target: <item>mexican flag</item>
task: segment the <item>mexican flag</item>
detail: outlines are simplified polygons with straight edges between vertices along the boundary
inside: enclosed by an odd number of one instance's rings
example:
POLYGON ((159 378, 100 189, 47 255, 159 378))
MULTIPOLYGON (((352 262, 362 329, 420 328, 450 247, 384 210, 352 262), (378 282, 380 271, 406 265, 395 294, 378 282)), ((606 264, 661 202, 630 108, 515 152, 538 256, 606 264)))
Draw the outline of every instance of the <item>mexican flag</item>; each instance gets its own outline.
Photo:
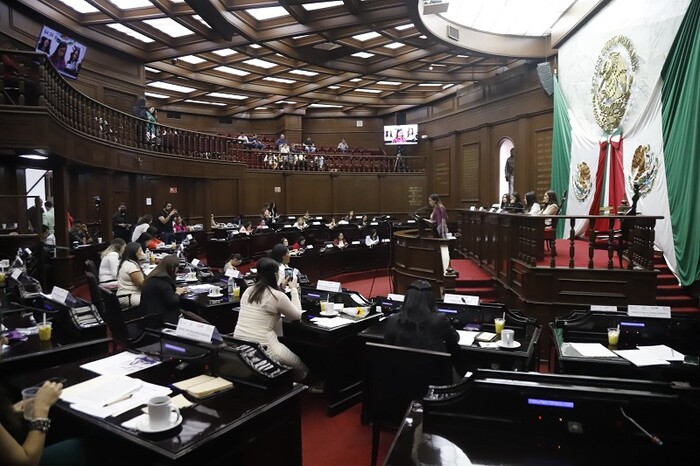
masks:
MULTIPOLYGON (((634 184, 639 185, 641 196, 638 203, 638 213, 665 217, 656 223, 655 243, 683 286, 700 280, 700 231, 693 222, 700 217, 700 81, 700 1, 673 0, 674 8, 645 0, 638 2, 618 0, 601 11, 578 35, 583 35, 560 49, 560 80, 555 80, 552 179, 553 189, 560 193, 568 189, 567 214, 576 215, 597 214, 601 206, 618 206, 623 197, 632 202, 634 184), (568 79, 566 73, 581 75, 593 76, 584 90, 582 78, 568 79), (591 42, 595 36, 606 40, 600 48, 592 51, 591 42), (625 17, 619 24, 608 24, 611 17, 625 17), (581 52, 587 48, 590 58, 581 60, 581 52), (645 10, 645 6, 659 8, 656 14, 645 10), (618 101, 625 104, 614 108, 618 101)), ((588 227, 585 221, 576 223, 577 234, 584 234, 588 227)))

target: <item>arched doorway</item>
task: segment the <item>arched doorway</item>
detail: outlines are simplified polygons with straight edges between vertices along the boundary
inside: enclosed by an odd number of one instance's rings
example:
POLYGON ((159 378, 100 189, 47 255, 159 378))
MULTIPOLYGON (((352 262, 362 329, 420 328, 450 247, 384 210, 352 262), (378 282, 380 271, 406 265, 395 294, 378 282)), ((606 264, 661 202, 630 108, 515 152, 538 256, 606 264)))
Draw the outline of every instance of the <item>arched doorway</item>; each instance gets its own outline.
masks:
POLYGON ((499 168, 498 172, 499 186, 498 202, 500 203, 501 197, 504 193, 508 193, 508 183, 505 177, 505 166, 507 158, 510 156, 510 151, 514 146, 514 142, 509 138, 507 137, 502 139, 499 143, 499 168))

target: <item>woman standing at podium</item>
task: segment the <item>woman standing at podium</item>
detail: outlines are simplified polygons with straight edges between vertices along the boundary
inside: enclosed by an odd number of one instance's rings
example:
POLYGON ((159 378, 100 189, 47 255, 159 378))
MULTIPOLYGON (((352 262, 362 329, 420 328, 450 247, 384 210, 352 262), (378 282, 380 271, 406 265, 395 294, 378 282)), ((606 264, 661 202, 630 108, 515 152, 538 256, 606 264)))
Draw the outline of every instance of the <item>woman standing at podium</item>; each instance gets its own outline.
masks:
POLYGON ((433 210, 430 217, 430 219, 440 238, 447 238, 448 233, 447 220, 448 216, 445 208, 440 199, 438 194, 433 193, 429 197, 428 201, 433 210))
POLYGON ((283 278, 281 288, 285 289, 288 285, 291 293, 291 301, 277 286, 278 281, 279 265, 273 258, 262 258, 257 263, 258 280, 254 286, 246 289, 241 298, 241 304, 239 316, 234 333, 234 338, 263 345, 269 354, 279 362, 292 368, 294 381, 301 382, 307 375, 309 370, 299 357, 278 340, 282 333, 282 316, 294 321, 301 319, 302 313, 297 280, 293 274, 291 279, 283 278))

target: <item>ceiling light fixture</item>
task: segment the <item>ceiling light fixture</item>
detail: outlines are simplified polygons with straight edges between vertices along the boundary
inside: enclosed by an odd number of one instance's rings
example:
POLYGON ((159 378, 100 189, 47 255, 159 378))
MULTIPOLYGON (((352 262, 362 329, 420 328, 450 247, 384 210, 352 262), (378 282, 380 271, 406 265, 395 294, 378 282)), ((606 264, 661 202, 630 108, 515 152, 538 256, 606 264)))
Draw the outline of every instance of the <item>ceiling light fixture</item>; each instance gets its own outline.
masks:
POLYGON ((48 158, 47 156, 36 154, 22 154, 18 156, 21 158, 32 160, 47 160, 48 158))

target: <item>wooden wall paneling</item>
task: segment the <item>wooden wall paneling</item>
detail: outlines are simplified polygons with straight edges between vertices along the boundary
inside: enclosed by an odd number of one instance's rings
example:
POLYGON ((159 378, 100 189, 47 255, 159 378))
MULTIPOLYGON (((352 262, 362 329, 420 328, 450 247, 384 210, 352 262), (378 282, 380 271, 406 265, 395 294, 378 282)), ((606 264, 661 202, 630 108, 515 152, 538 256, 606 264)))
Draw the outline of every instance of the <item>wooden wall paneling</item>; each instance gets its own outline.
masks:
POLYGON ((490 205, 500 199, 499 186, 500 180, 503 176, 502 169, 500 168, 497 147, 493 142, 492 133, 493 128, 490 126, 485 126, 474 132, 475 138, 469 140, 480 140, 480 194, 479 203, 482 205, 490 205))
MULTIPOLYGON (((139 94, 122 90, 105 87, 104 90, 104 103, 110 107, 120 110, 131 115, 136 101, 139 96, 139 94)), ((149 102, 153 105, 157 105, 157 102, 149 102)))
POLYGON ((452 152, 451 147, 443 147, 435 150, 433 156, 433 174, 432 181, 433 191, 442 197, 449 197, 451 193, 450 190, 451 186, 450 182, 451 174, 451 156, 452 152))
POLYGON ((473 205, 475 205, 481 201, 480 185, 481 181, 480 156, 480 146, 478 142, 462 145, 461 174, 461 202, 473 205))
POLYGON ((536 169, 535 178, 535 189, 538 199, 541 200, 545 192, 551 188, 551 173, 552 151, 552 128, 536 130, 534 133, 535 143, 535 165, 536 169))
POLYGON ((287 210, 292 213, 303 213, 308 209, 311 214, 324 214, 333 213, 333 199, 332 195, 333 183, 330 176, 324 173, 314 174, 305 174, 301 173, 291 175, 286 177, 287 191, 289 202, 287 210))
POLYGON ((379 192, 378 185, 379 177, 375 175, 346 175, 344 176, 334 176, 333 179, 334 210, 336 214, 344 214, 353 209, 357 215, 366 212, 373 212, 379 205, 379 192))
POLYGON ((370 149, 376 149, 384 145, 382 136, 383 122, 382 118, 367 118, 363 117, 345 118, 323 118, 305 117, 302 122, 303 126, 303 137, 305 141, 307 136, 311 136, 316 147, 330 147, 335 149, 340 141, 344 138, 350 147, 362 147, 370 149), (359 120, 362 126, 356 126, 359 120))
POLYGON ((381 193, 378 213, 414 212, 420 208, 427 205, 427 199, 429 194, 425 176, 413 176, 388 175, 384 176, 380 176, 379 181, 381 193))
MULTIPOLYGON (((222 212, 226 217, 238 214, 238 198, 239 192, 237 180, 212 180, 211 185, 213 189, 213 198, 212 203, 213 213, 222 212)), ((191 205, 190 209, 194 212, 200 211, 197 207, 191 205)))

